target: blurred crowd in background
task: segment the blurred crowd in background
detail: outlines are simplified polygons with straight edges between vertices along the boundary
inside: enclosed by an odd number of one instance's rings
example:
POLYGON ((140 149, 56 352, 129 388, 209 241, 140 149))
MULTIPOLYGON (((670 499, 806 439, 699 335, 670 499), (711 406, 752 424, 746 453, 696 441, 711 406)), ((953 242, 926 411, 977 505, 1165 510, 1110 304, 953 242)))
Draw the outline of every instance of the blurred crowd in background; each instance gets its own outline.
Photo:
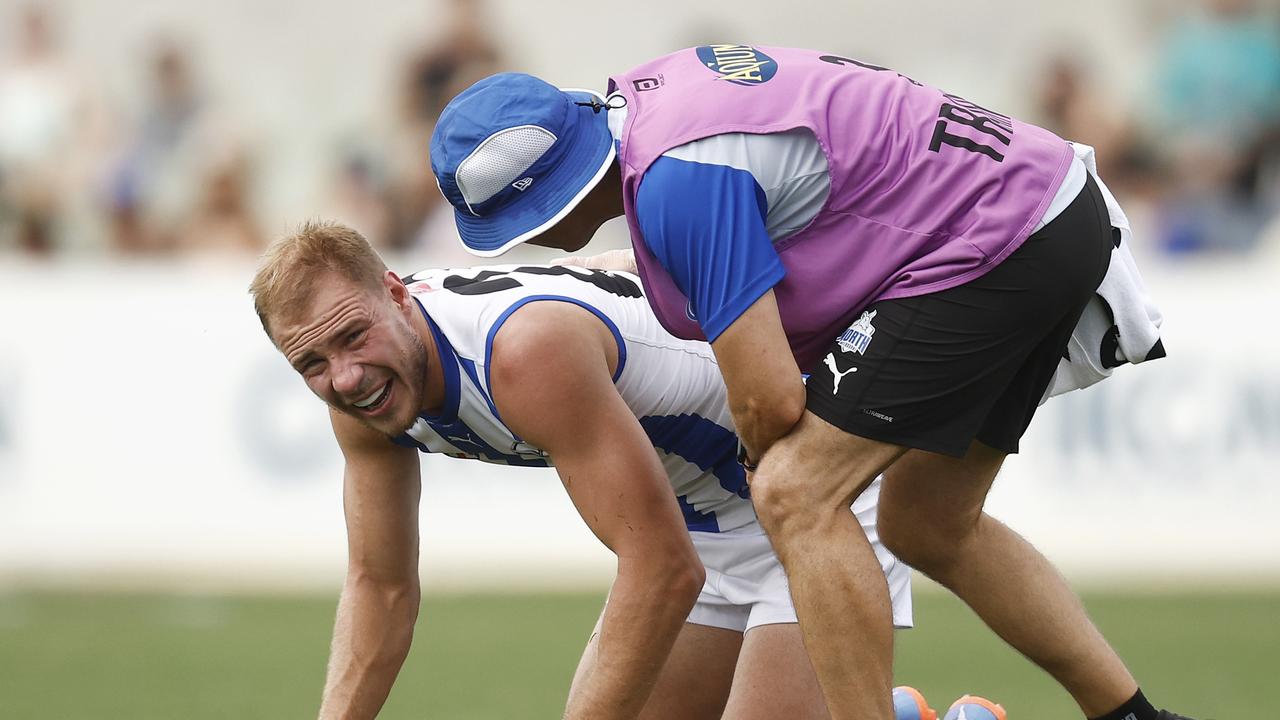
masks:
MULTIPOLYGON (((108 95, 62 36, 58 8, 37 3, 17 6, 0 17, 0 209, 0 256, 60 257, 86 253, 163 257, 205 251, 253 257, 279 228, 266 222, 257 199, 269 157, 234 97, 208 92, 199 54, 183 41, 183 27, 154 37, 133 72, 146 90, 129 102, 108 95)), ((1022 118, 1097 148, 1101 174, 1125 205, 1143 217, 1146 245, 1155 252, 1179 256, 1250 256, 1280 237, 1280 14, 1273 4, 1250 0, 1199 0, 1150 11, 1160 37, 1143 90, 1118 103, 1099 94, 1100 78, 1088 58, 1049 49, 1030 61, 1037 69, 1027 92, 1035 108, 1022 118)), ((449 0, 430 41, 403 52, 395 78, 370 79, 394 84, 394 106, 382 110, 389 122, 353 130, 334 144, 315 213, 354 225, 382 249, 423 253, 443 237, 452 244, 451 218, 429 171, 428 143, 436 119, 451 97, 477 79, 502 70, 528 70, 506 55, 484 19, 482 0, 449 0)))

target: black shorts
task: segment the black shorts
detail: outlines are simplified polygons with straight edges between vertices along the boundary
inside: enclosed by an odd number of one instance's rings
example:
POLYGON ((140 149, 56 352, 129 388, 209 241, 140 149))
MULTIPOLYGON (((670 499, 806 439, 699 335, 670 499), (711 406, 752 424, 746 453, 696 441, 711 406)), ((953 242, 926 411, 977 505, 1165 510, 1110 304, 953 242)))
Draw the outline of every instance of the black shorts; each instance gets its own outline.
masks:
POLYGON ((848 433, 884 442, 955 456, 964 456, 972 439, 1013 454, 1061 360, 1081 312, 1105 276, 1113 246, 1112 231, 1104 200, 1091 176, 1078 197, 1060 214, 996 267, 969 283, 932 294, 875 302, 830 348, 829 354, 812 369, 807 384, 807 409, 848 433))

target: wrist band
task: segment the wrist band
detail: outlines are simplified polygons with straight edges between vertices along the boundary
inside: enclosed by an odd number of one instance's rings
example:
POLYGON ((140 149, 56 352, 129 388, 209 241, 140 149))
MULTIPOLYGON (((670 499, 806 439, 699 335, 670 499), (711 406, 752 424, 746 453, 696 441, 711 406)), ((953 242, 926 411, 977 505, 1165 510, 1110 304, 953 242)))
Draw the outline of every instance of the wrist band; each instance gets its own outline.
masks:
POLYGON ((755 472, 758 467, 758 463, 754 463, 750 461, 746 447, 742 443, 739 439, 737 454, 737 461, 742 468, 748 472, 755 472))

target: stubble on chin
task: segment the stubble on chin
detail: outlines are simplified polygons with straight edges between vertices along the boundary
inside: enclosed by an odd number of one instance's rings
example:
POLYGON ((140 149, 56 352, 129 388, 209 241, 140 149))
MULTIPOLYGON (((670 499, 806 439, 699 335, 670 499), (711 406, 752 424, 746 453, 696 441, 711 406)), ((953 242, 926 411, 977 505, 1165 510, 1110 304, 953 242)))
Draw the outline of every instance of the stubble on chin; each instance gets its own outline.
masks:
POLYGON ((401 380, 408 396, 408 404, 407 416, 396 423, 398 430, 389 436, 394 437, 406 434, 417 422, 418 414, 425 404, 425 388, 429 359, 427 348, 415 332, 409 331, 410 347, 407 352, 406 365, 409 371, 408 377, 401 380), (416 384, 411 383, 416 379, 416 384))
MULTIPOLYGON (((398 421, 395 427, 399 428, 395 432, 387 433, 389 438, 395 438, 407 434, 410 429, 416 424, 417 418, 415 415, 398 421)), ((386 432, 384 428, 382 431, 386 432)))
POLYGON ((390 440, 397 438, 406 434, 416 424, 417 416, 401 419, 396 419, 392 425, 387 422, 376 423, 367 418, 351 413, 346 413, 371 430, 385 436, 390 440))

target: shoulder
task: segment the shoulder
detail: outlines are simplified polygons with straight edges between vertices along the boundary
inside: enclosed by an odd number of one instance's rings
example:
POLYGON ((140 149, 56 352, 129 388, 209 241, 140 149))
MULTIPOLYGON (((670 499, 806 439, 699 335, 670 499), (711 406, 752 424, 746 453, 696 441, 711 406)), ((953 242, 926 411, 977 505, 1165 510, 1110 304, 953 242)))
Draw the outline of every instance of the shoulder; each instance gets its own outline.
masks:
POLYGON ((591 311, 570 302, 540 301, 526 304, 514 313, 495 335, 489 369, 491 394, 505 423, 517 434, 532 438, 548 438, 548 431, 575 425, 572 421, 598 402, 602 394, 613 392, 612 373, 618 361, 619 349, 609 327, 591 311))
POLYGON ((822 157, 822 150, 814 134, 805 127, 770 133, 727 133, 712 135, 677 146, 665 152, 661 157, 692 162, 723 165, 749 171, 772 168, 792 158, 811 158, 815 160, 822 157))
POLYGON ((637 201, 642 204, 658 201, 686 201, 716 193, 716 187, 725 185, 758 192, 770 191, 813 177, 824 177, 829 169, 826 156, 814 135, 805 128, 765 134, 729 133, 710 136, 675 147, 663 154, 647 170, 639 186, 637 201))
POLYGON ((512 312, 499 328, 494 337, 489 371, 495 382, 506 380, 528 380, 551 377, 559 373, 559 369, 599 363, 602 353, 616 344, 612 331, 601 316, 594 311, 571 301, 550 299, 527 302, 512 312))

